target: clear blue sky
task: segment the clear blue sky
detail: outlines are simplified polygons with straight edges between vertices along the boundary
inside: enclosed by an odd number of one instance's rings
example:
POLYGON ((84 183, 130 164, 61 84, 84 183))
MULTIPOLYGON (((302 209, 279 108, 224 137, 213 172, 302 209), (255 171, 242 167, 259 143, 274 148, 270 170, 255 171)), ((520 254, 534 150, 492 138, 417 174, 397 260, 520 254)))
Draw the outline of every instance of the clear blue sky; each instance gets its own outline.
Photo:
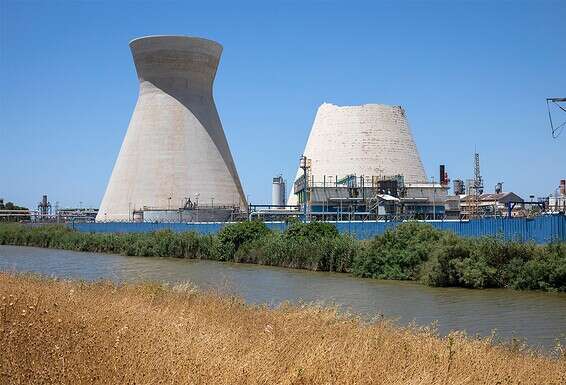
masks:
POLYGON ((428 176, 437 175, 438 164, 445 163, 451 178, 471 178, 474 147, 481 153, 482 173, 489 191, 497 181, 503 181, 505 190, 541 196, 554 192, 560 178, 566 178, 566 132, 557 140, 552 139, 546 111, 545 97, 566 96, 566 1, 509 1, 363 2, 345 1, 179 2, 94 2, 0 1, 0 197, 33 207, 44 193, 63 206, 99 206, 137 98, 138 84, 128 45, 131 38, 156 34, 180 34, 207 37, 225 46, 214 88, 216 104, 246 192, 255 204, 270 201, 272 175, 281 172, 291 182, 318 106, 324 102, 346 105, 369 103, 399 104, 405 107, 428 176))

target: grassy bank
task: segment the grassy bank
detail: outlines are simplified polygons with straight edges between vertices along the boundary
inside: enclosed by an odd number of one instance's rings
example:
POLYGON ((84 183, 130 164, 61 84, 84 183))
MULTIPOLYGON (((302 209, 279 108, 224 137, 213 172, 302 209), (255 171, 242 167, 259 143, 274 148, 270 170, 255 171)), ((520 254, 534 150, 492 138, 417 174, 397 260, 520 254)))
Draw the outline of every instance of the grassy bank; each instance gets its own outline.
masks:
POLYGON ((452 233, 438 230, 427 224, 408 222, 369 241, 359 241, 347 235, 339 234, 333 225, 325 223, 292 223, 285 232, 272 232, 260 222, 244 222, 225 227, 218 235, 204 235, 163 231, 153 233, 103 234, 79 233, 62 226, 45 226, 32 228, 20 225, 0 225, 0 244, 47 247, 79 251, 101 252, 137 256, 150 256, 190 258, 252 263, 323 271, 350 272, 357 276, 382 279, 415 280, 431 286, 454 286, 474 288, 501 287, 566 292, 566 243, 553 243, 543 246, 530 243, 521 243, 492 238, 461 238, 452 233))
POLYGON ((441 338, 433 330, 395 327, 384 320, 367 325, 356 319, 338 315, 334 310, 307 306, 298 307, 286 306, 271 310, 263 306, 246 305, 238 299, 197 292, 188 285, 170 287, 148 284, 117 286, 111 284, 59 281, 0 273, 0 383, 107 384, 129 383, 144 384, 389 384, 566 384, 566 358, 560 348, 550 357, 527 351, 517 344, 497 345, 490 339, 471 339, 458 332, 441 338))

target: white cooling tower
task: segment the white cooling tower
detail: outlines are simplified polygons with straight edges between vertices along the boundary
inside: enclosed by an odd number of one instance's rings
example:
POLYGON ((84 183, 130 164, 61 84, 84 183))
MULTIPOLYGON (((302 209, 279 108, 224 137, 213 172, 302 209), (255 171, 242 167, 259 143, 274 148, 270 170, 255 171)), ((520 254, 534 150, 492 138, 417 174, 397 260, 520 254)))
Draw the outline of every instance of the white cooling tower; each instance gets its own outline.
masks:
POLYGON ((138 100, 97 216, 97 221, 130 220, 134 211, 144 207, 179 208, 189 197, 194 203, 197 199, 201 205, 227 205, 246 206, 245 197, 213 99, 212 88, 222 49, 218 43, 205 39, 180 36, 152 36, 132 40, 130 45, 140 84, 138 100))
MULTIPOLYGON (((403 175, 406 182, 422 182, 427 180, 426 175, 402 107, 376 104, 369 104, 358 106, 341 106, 325 103, 319 107, 303 154, 312 161, 310 173, 315 182, 322 182, 324 177, 339 178, 354 174, 358 176, 384 176, 403 175)), ((293 193, 289 198, 288 205, 296 204, 297 198, 293 193)), ((299 168, 296 179, 304 172, 299 168)))

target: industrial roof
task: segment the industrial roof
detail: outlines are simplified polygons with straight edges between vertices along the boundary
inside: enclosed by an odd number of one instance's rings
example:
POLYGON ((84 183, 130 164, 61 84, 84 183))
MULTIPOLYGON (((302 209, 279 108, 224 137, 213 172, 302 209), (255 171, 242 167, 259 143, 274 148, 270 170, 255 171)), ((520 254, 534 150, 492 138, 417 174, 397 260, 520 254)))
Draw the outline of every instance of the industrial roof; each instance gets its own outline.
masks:
MULTIPOLYGON (((503 192, 501 193, 487 193, 480 195, 479 200, 485 202, 485 201, 508 202, 525 202, 522 198, 516 194, 512 192, 503 192)), ((470 195, 465 195, 461 197, 461 201, 466 201, 470 200, 470 195)))
POLYGON ((512 192, 503 192, 501 193, 489 193, 483 194, 480 196, 480 200, 485 201, 505 201, 509 200, 514 201, 524 201, 523 199, 516 194, 512 192))

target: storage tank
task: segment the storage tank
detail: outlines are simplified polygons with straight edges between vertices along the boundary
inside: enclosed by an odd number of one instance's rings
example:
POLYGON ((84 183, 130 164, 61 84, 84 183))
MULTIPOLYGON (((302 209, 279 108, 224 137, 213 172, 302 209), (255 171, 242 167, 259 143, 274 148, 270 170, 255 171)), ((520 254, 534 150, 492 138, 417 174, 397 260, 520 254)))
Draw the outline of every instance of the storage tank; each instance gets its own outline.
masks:
POLYGON ((137 103, 99 210, 97 220, 129 220, 131 213, 144 207, 165 208, 178 208, 173 203, 186 201, 188 197, 197 197, 202 202, 212 202, 216 205, 246 206, 245 196, 239 178, 213 99, 212 88, 222 49, 221 45, 213 41, 201 38, 181 36, 152 36, 135 39, 129 43, 139 80, 139 93, 137 103))
POLYGON ((285 205, 286 187, 283 177, 280 175, 273 178, 272 189, 272 206, 281 206, 285 205))
POLYGON ((502 193, 503 191, 503 182, 498 182, 495 186, 495 193, 498 194, 502 193))
POLYGON ((464 183, 463 181, 459 179, 455 179, 453 182, 453 189, 454 195, 460 195, 465 194, 465 188, 464 183))
MULTIPOLYGON (((303 154, 312 161, 309 173, 309 182, 319 183, 323 181, 325 176, 343 178, 348 175, 364 176, 366 177, 403 175, 406 183, 427 182, 427 177, 410 130, 403 107, 378 104, 368 104, 357 106, 341 106, 325 103, 319 107, 303 154)), ((296 204, 297 198, 294 194, 289 197, 288 204, 296 204)), ((303 171, 299 168, 295 181, 302 175, 303 171)))

